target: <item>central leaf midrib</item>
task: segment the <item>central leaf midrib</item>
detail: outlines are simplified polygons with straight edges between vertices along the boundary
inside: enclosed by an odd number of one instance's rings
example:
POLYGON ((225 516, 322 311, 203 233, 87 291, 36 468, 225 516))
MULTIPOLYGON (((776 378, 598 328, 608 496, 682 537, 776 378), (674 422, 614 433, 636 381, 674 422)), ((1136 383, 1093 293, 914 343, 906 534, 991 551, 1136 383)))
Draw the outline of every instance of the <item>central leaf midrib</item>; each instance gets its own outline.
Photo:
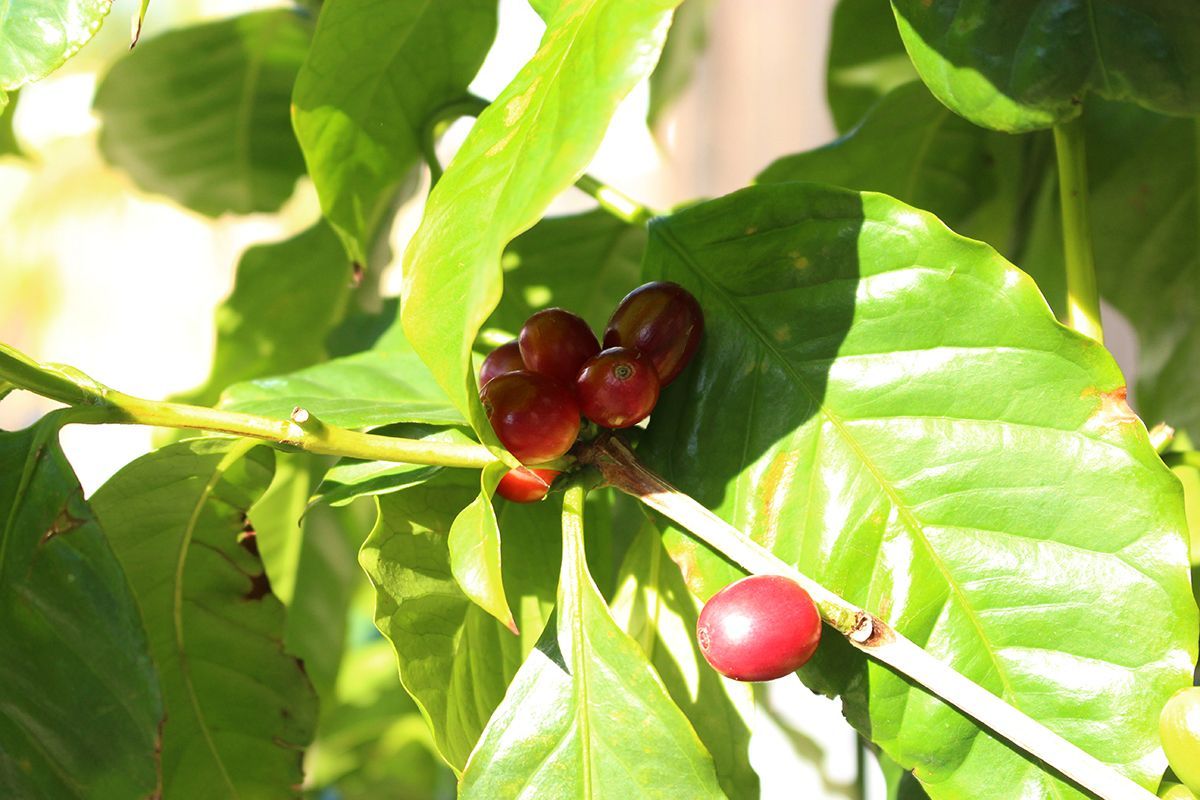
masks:
POLYGON ((925 534, 921 523, 902 500, 897 491, 869 458, 863 448, 845 426, 841 418, 832 411, 777 349, 768 335, 762 331, 725 290, 709 277, 674 234, 669 227, 661 225, 654 230, 692 271, 706 283, 743 322, 747 329, 755 334, 769 354, 782 364, 797 386, 803 390, 857 457, 898 511, 901 518, 915 538, 920 541, 973 626, 991 661, 1002 684, 1005 699, 1016 695, 972 606, 925 534))

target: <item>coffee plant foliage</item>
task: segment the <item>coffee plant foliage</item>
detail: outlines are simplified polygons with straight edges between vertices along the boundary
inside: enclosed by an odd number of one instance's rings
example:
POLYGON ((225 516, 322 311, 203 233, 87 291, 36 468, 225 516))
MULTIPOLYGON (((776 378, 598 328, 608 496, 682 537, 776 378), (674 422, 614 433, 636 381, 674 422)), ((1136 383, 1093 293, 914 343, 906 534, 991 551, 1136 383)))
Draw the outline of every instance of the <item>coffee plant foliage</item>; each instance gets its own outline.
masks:
MULTIPOLYGON (((687 87, 711 32, 709 0, 529 0, 546 27, 535 53, 494 99, 468 89, 498 35, 496 0, 325 0, 235 14, 147 36, 108 67, 94 93, 101 155, 139 188, 209 217, 279 211, 303 177, 314 185, 322 214, 294 237, 249 247, 215 319, 216 349, 208 381, 172 404, 130 397, 80 372, 0 345, 0 397, 30 390, 64 404, 24 430, 0 432, 0 795, 16 798, 530 797, 755 798, 761 787, 748 752, 755 705, 749 689, 712 671, 693 637, 702 602, 745 573, 733 555, 604 483, 587 467, 591 424, 544 500, 522 505, 494 496, 500 477, 520 463, 503 448, 479 400, 478 365, 540 308, 566 307, 599 332, 622 297, 644 281, 673 281, 699 300, 706 330, 693 361, 662 393, 647 423, 620 434, 644 464, 779 560, 856 605, 1013 707, 1152 793, 1166 774, 1158 714, 1172 693, 1193 683, 1198 639, 1194 582, 1200 549, 1200 285, 1200 19, 1187 0, 839 1, 834 12, 826 80, 837 140, 766 164, 749 187, 653 213, 585 174, 619 104, 646 80, 655 124, 687 87), (1082 180, 1098 296, 1130 322, 1141 350, 1133 388, 1102 343, 1066 324, 1078 309, 1079 224, 1059 198, 1060 182, 1082 180), (71 423, 142 423, 177 429, 86 498, 58 440, 71 423), (423 202, 423 219, 402 253, 388 247, 398 208, 423 202), (550 217, 549 206, 575 183, 600 201, 593 211, 550 217), (436 146, 452 121, 473 118, 464 142, 445 164, 436 146), (379 272, 394 261, 402 276, 399 298, 381 296, 379 272), (1086 148, 1086 173, 1064 173, 1069 147, 1086 148)), ((840 698, 846 719, 880 759, 893 796, 939 800, 1095 797, 1075 780, 830 630, 798 676, 811 691, 840 698)), ((20 88, 61 66, 109 20, 107 0, 12 0, 0 17, 0 158, 25 158, 11 126, 20 88)))

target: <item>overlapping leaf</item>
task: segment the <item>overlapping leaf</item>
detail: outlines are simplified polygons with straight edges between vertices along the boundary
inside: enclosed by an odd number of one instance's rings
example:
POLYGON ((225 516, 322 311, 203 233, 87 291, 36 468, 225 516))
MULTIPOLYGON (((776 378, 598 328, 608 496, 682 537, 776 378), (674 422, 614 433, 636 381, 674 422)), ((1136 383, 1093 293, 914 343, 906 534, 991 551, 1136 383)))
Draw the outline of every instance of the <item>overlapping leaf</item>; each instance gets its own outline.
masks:
POLYGON ((686 718, 673 702, 637 644, 617 626, 589 574, 584 553, 580 508, 572 509, 572 521, 564 519, 563 556, 555 621, 529 655, 471 755, 459 786, 461 798, 711 798, 722 797, 711 759, 686 718))
POLYGON ((0 19, 0 111, 5 106, 6 92, 46 76, 72 56, 97 33, 112 4, 112 0, 9 0, 0 19))
POLYGON ((633 4, 616 0, 565 0, 554 8, 538 51, 490 107, 482 113, 445 174, 430 195, 423 221, 405 254, 402 317, 405 332, 451 400, 486 441, 496 442, 477 399, 474 376, 470 374, 471 350, 479 329, 500 300, 502 279, 499 257, 511 238, 535 224, 554 197, 576 179, 598 147, 612 114, 625 95, 651 70, 658 57, 677 0, 649 0, 633 4))
POLYGON ((845 133, 857 124, 876 101, 892 90, 918 77, 899 36, 889 0, 839 0, 833 14, 826 80, 828 103, 837 131, 845 133))
POLYGON ((139 612, 121 568, 58 443, 58 420, 52 415, 31 428, 16 433, 0 433, 0 653, 0 793, 7 797, 149 797, 160 786, 156 754, 163 711, 158 679, 139 612))
POLYGON ((370 239, 390 204, 393 193, 420 158, 422 132, 441 106, 464 96, 492 42, 496 26, 496 0, 459 0, 451 10, 432 0, 341 0, 323 6, 310 51, 295 84, 293 116, 296 132, 327 218, 339 232, 352 259, 365 265, 371 248, 370 239))
POLYGON ((304 173, 304 163, 292 131, 289 114, 292 87, 308 47, 313 25, 306 16, 291 10, 267 10, 177 30, 140 43, 137 48, 115 64, 98 88, 94 105, 102 120, 100 146, 107 159, 125 171, 146 191, 164 194, 186 206, 207 215, 277 210, 293 192, 296 180, 304 173))
MULTIPOLYGON (((1156 732, 1157 708, 1190 677, 1197 639, 1196 609, 1188 585, 1179 487, 1148 444, 1145 429, 1125 404, 1123 378, 1104 348, 1057 325, 1031 280, 982 244, 954 236, 931 216, 882 195, 850 193, 795 183, 755 187, 678 214, 652 226, 647 274, 677 281, 694 290, 706 314, 706 336, 696 363, 663 395, 642 449, 677 485, 821 583, 876 612, 927 650, 1025 712, 1148 787, 1156 784, 1163 768, 1156 732)), ((850 721, 920 778, 933 798, 1079 797, 1076 790, 936 699, 844 647, 824 647, 802 675, 816 687, 841 687, 850 721)), ((674 555, 686 561, 690 588, 705 597, 731 577, 705 549, 677 539, 674 555)))
POLYGON ((892 0, 899 29, 915 67, 935 95, 952 109, 978 125, 1013 132, 1041 129, 1078 117, 1086 96, 1093 93, 1108 99, 1132 102, 1168 114, 1200 114, 1200 18, 1192 0, 949 0, 933 3, 922 0, 892 0))
POLYGON ((126 466, 94 495, 93 505, 126 572, 144 618, 152 652, 161 677, 167 719, 162 732, 161 762, 164 797, 222 797, 273 796, 302 781, 302 751, 310 740, 315 722, 315 696, 299 662, 283 651, 284 608, 272 594, 252 537, 245 538, 246 512, 269 485, 273 464, 271 451, 259 446, 247 454, 248 443, 221 439, 198 439, 167 446, 126 466))
POLYGON ((479 495, 477 472, 448 471, 420 487, 379 497, 380 519, 362 549, 359 559, 377 590, 376 623, 395 648, 402 683, 417 702, 430 725, 440 753, 452 767, 460 771, 523 658, 537 640, 553 604, 558 547, 552 532, 558 515, 546 504, 522 507, 503 504, 497 509, 506 558, 504 576, 522 637, 514 636, 498 621, 468 599, 453 578, 446 538, 457 515, 479 495))

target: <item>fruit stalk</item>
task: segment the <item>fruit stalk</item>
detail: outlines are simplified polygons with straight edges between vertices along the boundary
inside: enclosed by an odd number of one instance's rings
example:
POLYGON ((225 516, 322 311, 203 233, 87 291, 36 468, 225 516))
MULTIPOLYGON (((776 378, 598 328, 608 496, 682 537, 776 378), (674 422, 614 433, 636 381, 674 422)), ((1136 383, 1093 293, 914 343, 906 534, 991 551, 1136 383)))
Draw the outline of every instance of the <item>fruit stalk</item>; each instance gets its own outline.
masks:
POLYGON ((1088 206, 1088 184, 1086 160, 1085 136, 1081 117, 1053 127, 1058 167, 1063 240, 1067 290, 1067 325, 1103 344, 1103 335, 1088 206))
POLYGON ((795 581, 811 595, 825 623, 844 635, 852 646, 901 673, 1020 748, 1105 800, 1153 800, 1153 794, 921 649, 870 612, 852 604, 774 556, 766 549, 643 466, 623 441, 604 436, 580 453, 580 461, 598 468, 608 484, 632 496, 668 518, 752 574, 777 574, 795 581))

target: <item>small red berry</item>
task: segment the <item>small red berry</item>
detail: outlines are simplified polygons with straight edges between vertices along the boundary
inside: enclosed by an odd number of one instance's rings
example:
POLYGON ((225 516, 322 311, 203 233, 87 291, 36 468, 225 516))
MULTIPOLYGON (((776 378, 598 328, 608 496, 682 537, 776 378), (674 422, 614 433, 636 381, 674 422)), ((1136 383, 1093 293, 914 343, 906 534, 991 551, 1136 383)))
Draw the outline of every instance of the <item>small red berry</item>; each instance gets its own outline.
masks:
POLYGON ((546 376, 526 371, 505 373, 492 379, 481 391, 480 396, 485 411, 500 442, 521 462, 533 464, 550 461, 566 453, 574 443, 580 428, 580 413, 576 399, 568 388, 546 376))
POLYGON ((770 575, 755 575, 731 583, 711 598, 702 609, 697 625, 697 638, 702 652, 711 666, 725 676, 742 681, 765 681, 777 679, 795 671, 809 660, 820 642, 821 622, 818 610, 809 595, 800 585, 785 577, 770 575))
POLYGON ((694 296, 681 286, 671 282, 652 282, 635 289, 622 300, 611 317, 604 333, 603 344, 605 348, 619 346, 637 349, 649 356, 653 363, 662 386, 668 385, 687 365, 698 346, 704 327, 703 314, 694 296))
POLYGON ((508 471, 500 480, 497 487, 496 494, 511 502, 522 503, 530 503, 538 501, 545 497, 553 480, 562 473, 558 470, 522 468, 508 471))
POLYGON ((481 387, 485 386, 494 378, 505 373, 523 370, 526 368, 521 356, 518 340, 513 340, 494 349, 484 360, 480 370, 479 383, 481 387))
POLYGON ((604 350, 586 362, 576 381, 576 392, 584 416, 601 426, 609 428, 623 428, 632 426, 649 415, 658 400, 660 387, 658 377, 648 357, 638 351, 627 348, 615 347, 604 350))
POLYGON ((568 386, 572 385, 583 363, 601 350, 596 336, 582 318, 560 308, 550 308, 535 313, 526 321, 519 334, 520 351, 527 369, 551 377, 568 386))

